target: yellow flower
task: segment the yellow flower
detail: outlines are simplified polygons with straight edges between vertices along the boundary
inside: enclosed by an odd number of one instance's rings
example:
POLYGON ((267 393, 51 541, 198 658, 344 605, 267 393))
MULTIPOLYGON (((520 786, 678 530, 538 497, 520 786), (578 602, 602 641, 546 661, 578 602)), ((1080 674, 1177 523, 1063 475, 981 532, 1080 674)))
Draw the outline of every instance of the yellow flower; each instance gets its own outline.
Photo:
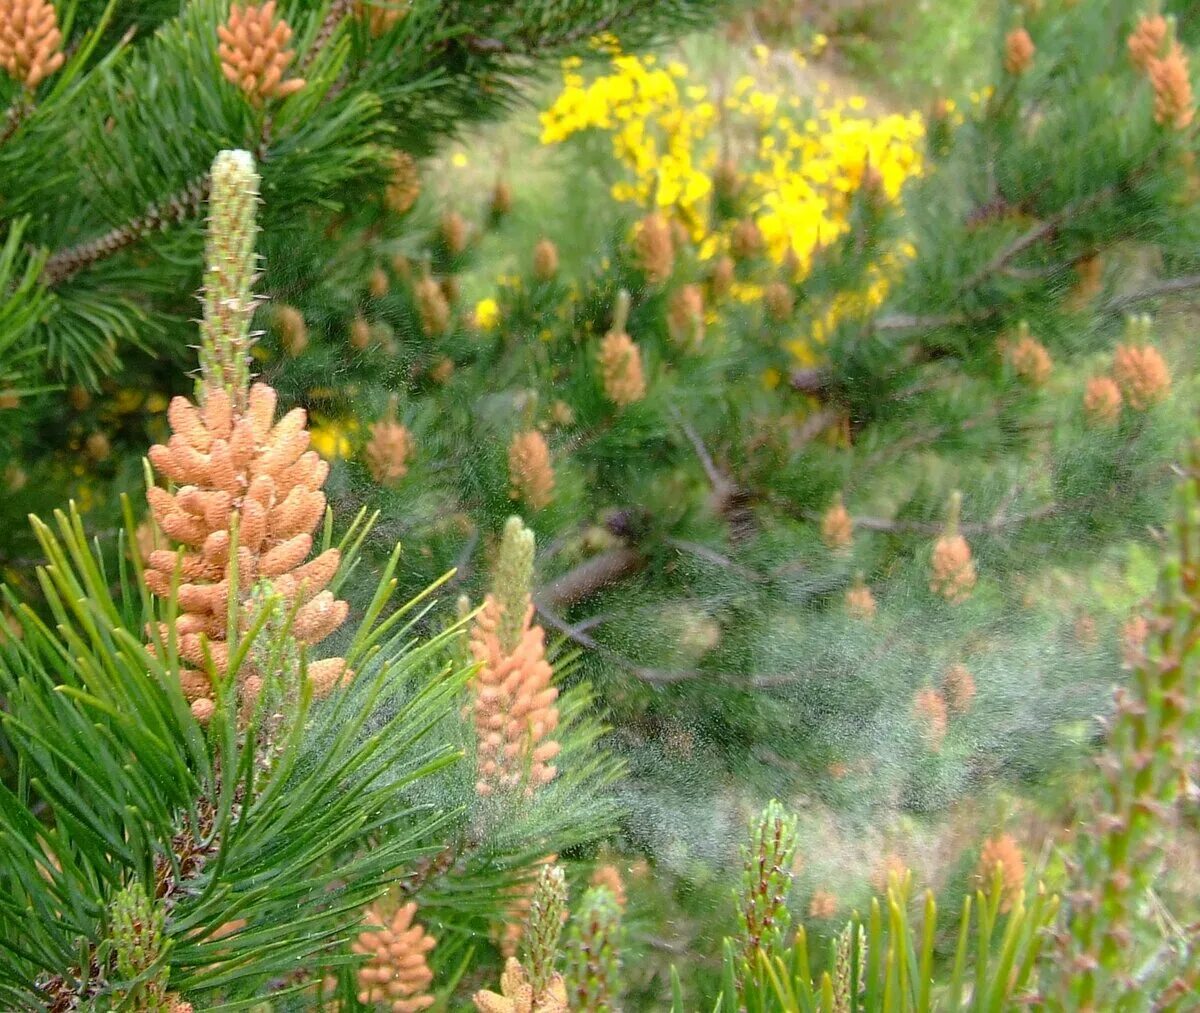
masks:
POLYGON ((465 168, 468 164, 468 159, 465 153, 461 152, 455 152, 451 158, 452 165, 457 168, 465 168))
POLYGON ((500 312, 499 305, 494 298, 489 297, 480 300, 476 305, 474 312, 475 321, 479 327, 485 330, 493 330, 499 322, 500 312))

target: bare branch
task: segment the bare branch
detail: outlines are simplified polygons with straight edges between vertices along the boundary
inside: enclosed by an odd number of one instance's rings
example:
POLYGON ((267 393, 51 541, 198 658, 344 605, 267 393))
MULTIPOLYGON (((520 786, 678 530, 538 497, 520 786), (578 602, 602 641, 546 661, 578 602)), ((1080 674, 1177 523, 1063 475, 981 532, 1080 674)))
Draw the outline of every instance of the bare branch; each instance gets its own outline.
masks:
POLYGON ((1163 296, 1200 288, 1200 273, 1159 281, 1143 289, 1113 298, 1100 309, 1103 314, 1117 314, 1136 304, 1163 296))
POLYGON ((611 584, 616 583, 644 567, 646 561, 640 554, 631 548, 623 546, 609 550, 589 559, 541 589, 533 597, 540 610, 543 604, 549 607, 565 607, 575 604, 611 584))

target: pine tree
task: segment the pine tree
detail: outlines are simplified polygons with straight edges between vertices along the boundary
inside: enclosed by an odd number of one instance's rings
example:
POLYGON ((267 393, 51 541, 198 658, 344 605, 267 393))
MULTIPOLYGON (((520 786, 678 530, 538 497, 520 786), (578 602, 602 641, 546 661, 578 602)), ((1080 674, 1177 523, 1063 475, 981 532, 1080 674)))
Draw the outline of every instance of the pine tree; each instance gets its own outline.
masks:
MULTIPOLYGON (((522 891, 537 857, 604 834, 613 814, 603 790, 616 768, 594 745, 599 730, 585 717, 586 689, 558 696, 543 639, 516 584, 528 581, 534 540, 522 528, 524 570, 499 575, 501 628, 513 628, 534 686, 488 701, 501 729, 533 718, 555 735, 556 769, 538 765, 524 792, 475 793, 471 767, 487 764, 483 738, 475 743, 469 707, 495 662, 464 668, 461 623, 415 642, 411 632, 429 606, 423 596, 397 607, 394 553, 353 632, 339 634, 348 606, 336 596, 371 525, 360 513, 336 545, 321 486, 328 469, 312 450, 302 409, 275 420, 275 391, 251 375, 259 177, 247 151, 221 152, 212 169, 200 362, 194 398, 177 397, 170 409, 173 437, 150 454, 166 485, 148 485, 157 546, 143 559, 129 503, 115 571, 103 546, 90 544, 78 509, 56 512, 54 526, 33 522, 47 564, 37 570, 50 621, 7 592, 17 620, 0 647, 6 782, 0 785, 0 995, 8 1009, 120 1008, 174 1011, 276 995, 317 996, 331 976, 367 1002, 385 999, 396 1010, 425 1008, 439 973, 464 958, 452 941, 508 916, 504 896, 522 891), (533 688, 541 711, 520 710, 533 688)), ((536 765, 553 755, 542 745, 531 757, 536 765)), ((526 756, 504 753, 515 773, 526 756)))

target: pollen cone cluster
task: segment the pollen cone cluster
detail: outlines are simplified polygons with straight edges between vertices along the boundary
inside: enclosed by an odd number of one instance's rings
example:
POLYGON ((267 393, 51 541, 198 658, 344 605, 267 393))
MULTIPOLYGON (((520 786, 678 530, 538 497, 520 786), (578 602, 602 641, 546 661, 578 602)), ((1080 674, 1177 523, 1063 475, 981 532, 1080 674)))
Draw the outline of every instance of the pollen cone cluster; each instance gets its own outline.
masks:
MULTIPOLYGON (((234 566, 239 599, 247 601, 257 581, 270 580, 273 591, 289 605, 301 603, 292 628, 295 639, 308 646, 317 644, 343 623, 349 607, 325 589, 340 564, 339 551, 331 548, 306 563, 313 547, 312 534, 324 515, 326 499, 321 489, 329 468, 309 446, 305 412, 296 408, 275 423, 276 393, 268 385, 252 386, 245 411, 235 411, 230 394, 220 387, 208 387, 201 408, 181 396, 172 400, 167 414, 173 434, 165 445, 151 447, 149 457, 157 472, 174 484, 174 492, 151 486, 147 494, 155 523, 178 548, 151 552, 145 580, 154 595, 169 596, 177 567, 179 615, 174 626, 180 656, 198 670, 180 672, 183 688, 198 719, 206 718, 213 708, 209 678, 203 673, 206 651, 219 675, 228 667, 227 628, 234 566), (231 559, 236 515, 236 556, 231 559)), ((316 661, 308 670, 318 696, 332 688, 346 673, 343 659, 316 661)), ((259 675, 244 668, 240 674, 244 699, 253 699, 261 686, 259 675)))
POLYGON ((364 452, 368 469, 376 482, 385 485, 395 485, 407 474, 409 460, 413 450, 413 441, 410 431, 392 415, 370 426, 370 437, 364 452))
POLYGON ((275 18, 276 0, 267 0, 261 5, 232 5, 227 23, 218 27, 218 54, 225 77, 240 88, 254 105, 261 105, 265 99, 281 99, 303 88, 306 81, 300 78, 285 79, 284 75, 295 57, 294 51, 287 48, 292 36, 292 30, 285 20, 275 18))
POLYGON ((1020 378, 1033 387, 1042 387, 1047 383, 1052 371, 1052 361, 1046 348, 1029 333, 1028 324, 1021 322, 1018 339, 1015 345, 1011 347, 1010 357, 1014 370, 1020 378))
POLYGON ((662 285, 669 279, 674 267, 674 246, 670 226, 665 216, 658 212, 652 212, 635 227, 634 246, 638 265, 651 285, 662 285))
POLYGON ((874 595, 860 574, 853 585, 846 591, 845 602, 847 612, 854 618, 866 621, 872 620, 877 612, 877 605, 874 595))
POLYGON ((1086 418, 1089 424, 1094 427, 1105 427, 1114 425, 1120 417, 1122 402, 1121 392, 1115 381, 1106 375, 1090 378, 1086 386, 1083 405, 1086 418))
POLYGON ((301 311, 291 305, 281 305, 276 308, 275 321, 281 344, 286 354, 292 357, 298 356, 308 347, 309 337, 305 319, 301 311))
POLYGON ((416 286, 415 298, 423 332, 430 337, 442 335, 449 329, 451 315, 451 309, 444 290, 427 270, 416 286))
POLYGON ((351 950, 370 959, 358 969, 359 1002, 365 1004, 382 1004, 394 1013, 416 1013, 431 1006, 435 999, 426 992, 434 978, 426 957, 437 941, 419 924, 413 923, 417 908, 416 902, 409 902, 398 909, 390 920, 374 907, 368 910, 365 921, 383 926, 380 930, 362 932, 351 945, 351 950))
POLYGON ((969 712, 976 693, 975 679, 969 669, 961 663, 955 663, 948 668, 942 681, 941 694, 950 713, 957 715, 963 715, 969 712))
POLYGON ((1004 63, 1005 69, 1009 74, 1016 75, 1024 74, 1032 65, 1035 49, 1034 44, 1027 30, 1019 26, 1008 33, 1005 40, 1005 52, 1004 63))
POLYGON ((559 269, 559 254, 556 246, 550 238, 542 237, 535 246, 533 253, 533 268, 535 277, 540 281, 545 282, 551 281, 557 276, 559 269))
POLYGON ((679 289, 672 297, 668 312, 668 330, 673 341, 682 348, 688 351, 698 351, 703 343, 705 332, 703 291, 699 285, 689 284, 679 289))
POLYGON ((1020 847, 1010 834, 1001 834, 986 841, 982 847, 977 874, 986 892, 990 886, 997 866, 1001 869, 1002 900, 1001 905, 1002 912, 1010 910, 1017 894, 1024 888, 1026 872, 1024 858, 1020 847))
POLYGON ((1154 118, 1158 124, 1182 131, 1191 124, 1194 116, 1194 103, 1187 57, 1178 42, 1173 42, 1165 58, 1152 57, 1149 61, 1146 69, 1154 92, 1154 118))
POLYGON ((976 583, 977 576, 970 547, 966 540, 957 530, 962 497, 956 492, 952 498, 945 532, 936 542, 932 551, 930 590, 954 604, 961 603, 969 597, 976 583))
POLYGON ((472 683, 478 748, 478 794, 485 796, 522 790, 527 798, 558 773, 551 762, 561 748, 551 736, 558 724, 557 689, 552 685, 553 671, 545 656, 544 630, 533 622, 533 608, 529 591, 532 572, 533 536, 518 518, 510 518, 505 528, 494 590, 488 596, 471 632, 470 649, 480 668, 472 683))
POLYGON ((1132 62, 1139 70, 1146 71, 1152 59, 1157 59, 1162 52, 1168 33, 1168 25, 1166 19, 1160 14, 1148 14, 1142 16, 1127 42, 1128 51, 1132 62))
POLYGON ((598 358, 605 394, 616 406, 623 407, 645 398, 646 387, 639 347, 625 331, 629 306, 628 293, 621 292, 612 329, 602 338, 598 358))
POLYGON ((540 510, 549 504, 553 498, 555 478, 548 445, 541 432, 531 429, 514 434, 508 453, 510 496, 527 504, 531 509, 540 510))
POLYGON ((829 549, 836 551, 849 549, 853 543, 853 521, 839 492, 822 518, 821 527, 822 539, 829 549))
POLYGON ((3 0, 0 4, 0 63, 11 78, 31 89, 60 68, 64 60, 61 35, 54 6, 46 0, 3 0))
POLYGON ((555 974, 542 992, 536 995, 527 971, 515 957, 509 957, 501 977, 499 993, 487 990, 479 990, 472 998, 478 1013, 567 1013, 569 1007, 567 991, 561 975, 555 974))
POLYGON ((731 252, 735 260, 740 261, 756 258, 762 254, 765 244, 761 230, 755 221, 749 217, 738 222, 731 235, 731 252))
POLYGON ((1125 344, 1117 347, 1114 353, 1113 376, 1127 404, 1136 411, 1144 411, 1167 398, 1170 390, 1171 382, 1170 373, 1164 359, 1157 349, 1150 345, 1125 344))
POLYGON ((836 895, 827 890, 818 890, 813 895, 810 901, 808 912, 810 919, 830 919, 837 913, 839 901, 836 895))
POLYGON ((389 209, 396 214, 403 214, 410 210, 416 202, 421 192, 421 183, 418 165, 413 156, 403 150, 397 150, 392 153, 392 176, 385 192, 385 201, 389 209))

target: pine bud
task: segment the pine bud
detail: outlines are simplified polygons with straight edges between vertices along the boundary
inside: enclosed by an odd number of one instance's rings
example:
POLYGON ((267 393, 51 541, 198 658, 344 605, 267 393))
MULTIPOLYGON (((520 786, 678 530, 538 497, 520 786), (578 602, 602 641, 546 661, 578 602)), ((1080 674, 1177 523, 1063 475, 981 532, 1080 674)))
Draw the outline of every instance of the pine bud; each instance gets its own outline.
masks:
POLYGON ((21 491, 28 484, 28 475, 22 467, 15 462, 11 462, 5 467, 3 478, 4 486, 9 492, 14 493, 21 491))
MULTIPOLYGON (((1118 345, 1114 353, 1113 377, 1126 403, 1135 411, 1144 411, 1166 399, 1170 391, 1171 379, 1170 373, 1163 357, 1154 346, 1147 344, 1130 344, 1118 345)), ((1143 333, 1148 326, 1148 320, 1140 329, 1143 333)))
POLYGON ((1027 30, 1023 27, 1013 28, 1006 36, 1005 43, 1004 68, 1010 75, 1017 76, 1023 74, 1032 66, 1035 49, 1034 44, 1027 30))
POLYGON ((426 956, 436 945, 436 939, 425 932, 424 927, 414 921, 418 905, 411 901, 398 909, 390 919, 385 918, 378 907, 368 908, 363 921, 382 928, 363 931, 351 944, 352 952, 370 958, 358 968, 358 1002, 365 1004, 383 1004, 394 1013, 416 1013, 433 1005, 435 999, 427 992, 434 978, 426 956))
POLYGON ((674 248, 669 224, 664 215, 659 212, 653 212, 641 221, 635 229, 634 244, 637 263, 645 276, 648 283, 652 285, 662 285, 670 278, 674 265, 674 248))
POLYGON ((508 453, 510 488, 510 498, 524 502, 533 510, 541 510, 552 501, 555 481, 549 448, 544 437, 536 428, 514 434, 508 453))
POLYGON ((716 261, 709 275, 709 287, 711 295, 714 301, 724 299, 730 292, 735 281, 735 265, 733 259, 728 256, 722 256, 716 261))
POLYGON ((629 293, 622 291, 619 296, 612 328, 601 341, 598 358, 605 394, 617 407, 623 407, 643 399, 647 391, 639 348, 625 331, 630 303, 629 293))
POLYGON ((961 505, 961 494, 956 491, 951 498, 945 530, 934 545, 931 562, 931 573, 930 590, 956 605, 966 600, 975 586, 977 577, 970 547, 958 530, 959 516, 961 505))
POLYGON ((795 296, 792 287, 781 281, 775 281, 766 286, 763 296, 763 301, 770 319, 777 323, 783 323, 789 320, 793 313, 795 305, 795 296))
POLYGON ((161 905, 150 898, 139 881, 135 880, 115 894, 110 909, 110 936, 114 975, 124 982, 136 982, 127 991, 123 988, 114 989, 114 996, 120 1009, 135 1009, 141 1013, 192 1013, 193 1006, 167 990, 169 967, 162 961, 164 940, 165 913, 161 905))
POLYGON ((390 286, 388 275, 381 267, 377 266, 373 268, 369 277, 368 284, 368 291, 372 298, 381 299, 388 294, 390 286))
POLYGON ((108 438, 103 432, 94 432, 88 436, 85 442, 86 452, 91 459, 97 463, 105 461, 111 456, 112 448, 108 438))
POLYGON ((1120 390, 1114 380, 1107 376, 1099 376, 1090 378, 1086 386, 1083 403, 1085 415, 1089 425, 1096 428, 1114 425, 1120 417, 1122 402, 1120 390))
POLYGON ((308 330, 303 314, 293 306, 282 304, 275 308, 275 324, 284 353, 292 357, 300 356, 306 349, 309 342, 308 330))
POLYGON ((877 614, 877 604, 873 594, 860 573, 856 578, 855 583, 846 591, 845 602, 847 611, 851 617, 865 621, 871 621, 877 614))
POLYGON ((294 58, 295 52, 286 48, 292 36, 292 29, 283 18, 275 19, 276 0, 267 0, 261 5, 232 5, 228 20, 217 28, 219 40, 218 53, 225 77, 240 88, 255 106, 260 106, 267 99, 282 99, 304 87, 305 81, 300 78, 284 79, 284 75, 294 58))
POLYGON ((1189 126, 1194 117, 1194 103, 1187 56, 1178 42, 1173 42, 1165 58, 1152 57, 1148 63, 1147 70, 1154 93, 1154 116, 1156 123, 1181 131, 1189 126))
POLYGON ((587 890, 572 923, 571 937, 568 944, 566 980, 571 1008, 578 1013, 612 1013, 620 1007, 621 992, 620 973, 621 930, 620 909, 613 895, 606 887, 600 886, 587 890))
POLYGON ((391 156, 392 169, 391 179, 386 188, 385 195, 385 203, 392 212, 399 215, 405 214, 414 206, 421 192, 421 182, 418 164, 411 154, 401 150, 395 150, 391 156))
POLYGON ((985 894, 989 891, 998 866, 1000 870, 1001 886, 1001 911, 1007 912, 1011 909, 1017 894, 1024 889, 1026 873, 1024 858, 1020 847, 1010 834, 1001 834, 986 840, 982 848, 977 870, 977 877, 985 894))
POLYGON ((949 712, 956 715, 964 715, 970 711, 976 692, 976 685, 973 675, 963 663, 955 663, 948 668, 943 678, 941 689, 941 693, 949 712))
POLYGON ((673 341, 686 351, 694 352, 699 350, 704 340, 705 330, 703 292, 699 285, 689 284, 677 290, 671 298, 667 317, 668 331, 673 341))
POLYGON ((844 504, 841 493, 837 493, 833 502, 822 518, 821 527, 822 539, 828 548, 835 551, 850 549, 853 543, 853 521, 844 504))
POLYGON ((755 258, 762 254, 765 244, 763 236, 756 222, 750 218, 745 218, 737 223, 731 236, 731 252, 735 261, 743 261, 755 258))
POLYGON ((21 402, 20 396, 16 391, 8 390, 0 390, 0 410, 11 410, 19 407, 21 402))
POLYGON ((227 395, 234 410, 244 408, 250 384, 250 355, 254 341, 249 325, 257 302, 251 291, 257 268, 255 245, 257 231, 256 214, 259 178, 248 151, 220 151, 212 166, 203 297, 204 313, 201 328, 199 397, 204 401, 211 390, 220 389, 227 395))
POLYGON ((1011 348, 1009 354, 1013 368, 1017 375, 1029 385, 1036 388, 1044 386, 1048 381, 1052 371, 1052 361, 1046 348, 1030 334, 1027 322, 1021 321, 1018 328, 1018 340, 1011 348))
POLYGON ((1166 18, 1159 14, 1144 14, 1127 40, 1128 51, 1132 63, 1140 71, 1147 71, 1152 60, 1159 58, 1163 51, 1168 34, 1168 24, 1166 18))
POLYGON ((398 483, 407 473, 409 460, 413 451, 413 440, 409 430, 395 419, 393 407, 388 417, 370 426, 370 436, 364 451, 368 468, 374 480, 379 484, 392 486, 398 483))
POLYGON ((491 198, 490 211, 493 217, 498 219, 510 214, 513 207, 513 196, 512 189, 509 183, 502 179, 498 179, 493 189, 491 198))
POLYGON ((832 891, 822 889, 817 891, 812 895, 808 909, 808 917, 815 920, 827 920, 832 918, 836 915, 839 905, 838 897, 832 891))
POLYGON ((751 826, 751 835, 748 845, 743 851, 744 864, 738 916, 741 936, 741 955, 744 961, 755 962, 760 952, 769 958, 782 946, 790 920, 787 898, 792 884, 794 857, 796 849, 796 821, 776 800, 771 800, 751 826))
POLYGON ((349 343, 356 351, 364 351, 370 347, 372 339, 372 332, 369 322, 359 313, 351 322, 349 332, 349 343))
POLYGON ((0 63, 11 78, 29 90, 36 88, 39 83, 62 66, 64 59, 62 51, 62 35, 58 25, 56 10, 48 0, 1 0, 0 5, 0 63))
POLYGON ((536 244, 533 253, 533 271, 536 279, 542 282, 552 281, 557 275, 559 270, 559 257, 557 247, 549 238, 543 237, 536 244))
POLYGON ((931 752, 940 752, 947 729, 948 721, 947 704, 939 692, 931 688, 925 688, 916 693, 913 703, 913 711, 926 743, 931 752))
POLYGON ((451 317, 450 305, 442 288, 429 273, 426 266, 426 271, 415 287, 415 299, 423 331, 428 338, 443 335, 449 329, 451 317))
POLYGON ((68 402, 73 409, 78 412, 82 412, 88 409, 92 402, 92 397, 85 387, 77 384, 72 386, 67 393, 68 402))
POLYGON ((439 227, 440 239, 451 256, 459 256, 467 249, 470 239, 470 227, 464 217, 457 210, 451 209, 443 213, 439 227))
POLYGON ((531 899, 523 939, 526 965, 529 969, 530 982, 535 994, 544 993, 556 975, 555 969, 563 923, 567 916, 567 887, 564 872, 560 866, 549 862, 541 866, 531 899))

